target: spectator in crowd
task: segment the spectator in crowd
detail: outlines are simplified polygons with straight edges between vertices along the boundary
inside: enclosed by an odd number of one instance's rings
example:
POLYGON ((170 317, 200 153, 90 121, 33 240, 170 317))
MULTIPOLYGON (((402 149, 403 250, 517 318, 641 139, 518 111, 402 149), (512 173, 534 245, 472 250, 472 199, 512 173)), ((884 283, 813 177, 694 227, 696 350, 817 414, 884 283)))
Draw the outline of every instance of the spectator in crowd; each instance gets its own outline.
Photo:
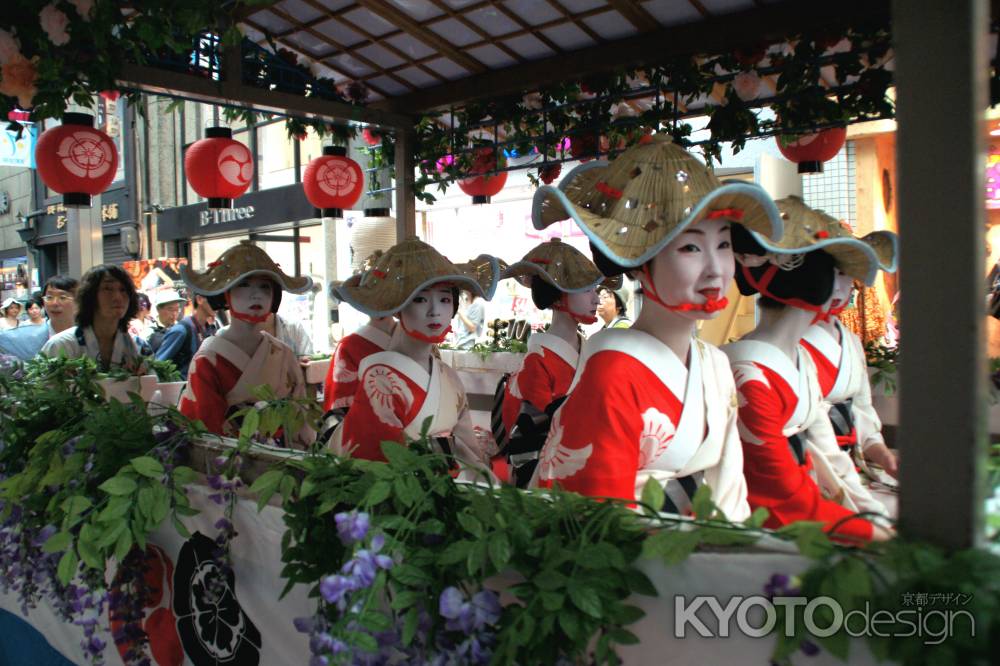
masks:
POLYGON ((45 324, 45 315, 43 302, 41 292, 37 292, 32 295, 27 304, 26 313, 29 320, 22 325, 29 326, 36 326, 45 324))
POLYGON ((0 306, 0 330, 4 330, 17 328, 20 325, 19 318, 22 308, 21 303, 12 297, 8 297, 0 306))
POLYGON ((48 279, 43 288, 41 297, 48 320, 46 325, 37 327, 25 326, 7 331, 0 332, 0 354, 9 354, 24 360, 29 360, 37 355, 47 341, 55 335, 73 326, 76 309, 75 295, 78 283, 75 279, 57 275, 48 279))
POLYGON ((62 355, 72 358, 87 356, 94 359, 104 372, 116 367, 136 371, 141 370, 144 351, 139 342, 128 333, 128 325, 138 311, 138 300, 135 287, 128 273, 118 265, 102 264, 90 269, 81 279, 77 297, 78 308, 75 318, 76 325, 53 336, 43 347, 41 352, 50 356, 62 355))
POLYGON ((597 314, 605 323, 604 328, 630 328, 631 322, 627 315, 627 311, 622 290, 616 291, 605 287, 599 290, 600 301, 597 310, 597 314))
POLYGON ((215 334, 216 328, 214 324, 215 312, 206 296, 195 294, 194 299, 195 308, 193 314, 184 318, 167 331, 155 355, 157 360, 170 360, 175 364, 183 379, 187 379, 191 361, 205 339, 215 334))
POLYGON ((161 346, 168 330, 177 323, 183 307, 187 301, 174 289, 164 289, 155 294, 155 303, 156 317, 153 322, 152 331, 148 338, 148 342, 151 350, 156 353, 161 346))
POLYGON ((456 348, 462 350, 471 349, 484 331, 485 313, 484 299, 467 290, 461 290, 460 306, 456 315, 457 325, 455 329, 456 337, 456 348))
POLYGON ((152 306, 149 296, 143 292, 137 292, 137 296, 139 305, 139 310, 136 316, 129 325, 129 333, 135 337, 148 341, 149 338, 153 331, 153 320, 150 314, 152 306))

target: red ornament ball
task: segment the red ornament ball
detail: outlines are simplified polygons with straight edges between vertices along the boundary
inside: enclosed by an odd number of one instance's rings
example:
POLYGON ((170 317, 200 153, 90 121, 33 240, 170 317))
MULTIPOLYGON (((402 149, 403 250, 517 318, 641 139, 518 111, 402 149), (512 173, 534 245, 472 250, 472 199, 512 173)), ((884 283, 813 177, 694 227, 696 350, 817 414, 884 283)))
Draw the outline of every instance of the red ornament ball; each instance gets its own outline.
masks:
POLYGON ((483 147, 476 150, 473 156, 473 163, 470 172, 474 176, 457 182, 462 191, 473 197, 473 204, 482 204, 490 202, 490 198, 500 192, 506 183, 509 174, 505 171, 490 175, 484 175, 497 168, 506 168, 506 160, 502 155, 498 161, 494 156, 494 149, 490 147, 483 147))
POLYGON ((326 146, 323 155, 313 160, 307 165, 303 178, 303 188, 307 198, 313 206, 322 210, 323 217, 342 217, 342 209, 350 209, 355 205, 363 193, 364 183, 363 173, 358 163, 346 156, 346 149, 339 146, 326 146))
POLYGON ((232 200, 242 195, 249 187, 253 178, 254 166, 251 153, 245 145, 231 138, 231 129, 215 127, 206 130, 206 137, 191 145, 186 151, 184 161, 187 181, 199 195, 209 200, 209 208, 232 208, 232 200))
POLYGON ((36 166, 43 181, 50 189, 64 195, 64 205, 68 207, 90 207, 91 196, 102 193, 113 181, 117 170, 119 157, 113 141, 106 133, 93 127, 93 117, 86 114, 68 113, 63 116, 63 124, 45 131, 37 142, 35 152, 36 166))
POLYGON ((366 144, 371 147, 380 146, 382 143, 382 136, 378 133, 366 127, 362 131, 362 137, 366 144))
POLYGON ((557 179, 561 172, 561 164, 557 163, 539 167, 539 178, 544 184, 549 185, 557 179))
POLYGON ((835 157, 846 141, 846 128, 836 127, 809 134, 776 136, 778 148, 785 158, 798 164, 798 173, 823 173, 823 163, 835 157))

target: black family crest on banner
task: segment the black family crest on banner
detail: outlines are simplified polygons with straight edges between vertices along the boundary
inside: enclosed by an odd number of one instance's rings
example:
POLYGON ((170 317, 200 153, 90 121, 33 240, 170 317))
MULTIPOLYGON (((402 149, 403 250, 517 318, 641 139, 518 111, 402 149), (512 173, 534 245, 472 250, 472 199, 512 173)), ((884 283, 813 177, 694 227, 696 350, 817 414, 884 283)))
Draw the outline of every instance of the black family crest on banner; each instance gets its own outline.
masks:
POLYGON ((200 532, 196 532, 183 545, 178 555, 174 578, 175 597, 173 607, 179 635, 186 655, 195 666, 216 666, 220 664, 230 664, 242 666, 255 666, 260 663, 261 634, 240 605, 236 595, 234 572, 222 570, 213 555, 217 547, 214 541, 200 532), (212 582, 222 577, 222 584, 218 599, 213 599, 212 582))

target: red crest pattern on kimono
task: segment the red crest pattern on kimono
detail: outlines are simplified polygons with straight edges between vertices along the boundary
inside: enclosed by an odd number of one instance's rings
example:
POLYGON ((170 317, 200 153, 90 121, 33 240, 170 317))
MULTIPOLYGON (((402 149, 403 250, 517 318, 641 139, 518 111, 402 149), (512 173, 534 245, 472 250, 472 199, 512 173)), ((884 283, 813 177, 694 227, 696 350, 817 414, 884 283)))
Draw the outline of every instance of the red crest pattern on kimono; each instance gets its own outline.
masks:
POLYGON ((742 452, 736 428, 735 389, 727 359, 718 349, 694 338, 687 368, 670 349, 648 334, 632 329, 605 329, 586 342, 569 397, 555 414, 535 478, 540 487, 550 487, 557 482, 561 487, 587 495, 637 499, 650 477, 663 484, 697 475, 712 488, 714 501, 731 520, 742 520, 749 516, 742 452))
MULTIPOLYGON (((260 332, 263 339, 252 357, 223 337, 218 335, 207 338, 193 358, 187 385, 180 400, 179 411, 190 418, 201 420, 211 432, 220 435, 231 435, 226 430, 226 421, 230 408, 257 401, 252 392, 258 385, 269 384, 279 397, 304 397, 306 393, 304 377, 292 349, 266 332, 260 332)), ((306 443, 315 437, 311 430, 299 433, 297 437, 306 443)))
POLYGON ((840 343, 825 329, 819 326, 813 326, 806 333, 801 342, 802 346, 810 355, 816 365, 821 390, 828 404, 838 404, 850 400, 855 430, 854 442, 863 450, 874 444, 885 444, 881 432, 882 424, 872 404, 871 389, 867 371, 867 362, 860 338, 836 319, 834 323, 840 333, 840 343))
POLYGON ((387 349, 391 338, 389 334, 367 323, 354 333, 344 337, 337 346, 333 359, 328 369, 324 384, 324 411, 351 407, 358 387, 358 371, 361 361, 370 355, 387 349))
POLYGON ((360 379, 351 409, 331 437, 330 447, 337 453, 370 460, 385 461, 380 445, 384 441, 404 442, 419 438, 425 420, 431 418, 429 433, 431 437, 449 437, 453 455, 465 465, 489 468, 489 454, 480 443, 471 420, 466 393, 456 372, 437 358, 432 358, 430 373, 410 358, 397 352, 383 351, 369 356, 362 361, 359 369, 360 379))
POLYGON ((502 416, 505 429, 510 432, 513 428, 521 409, 522 402, 528 402, 541 412, 554 400, 567 394, 577 368, 580 353, 569 343, 560 337, 547 333, 535 333, 528 339, 528 352, 523 361, 521 369, 511 377, 506 387, 503 401, 502 416))
POLYGON ((738 393, 740 438, 743 444, 744 468, 751 508, 764 507, 771 513, 766 526, 777 527, 801 520, 822 521, 829 528, 843 520, 836 532, 852 538, 871 539, 873 525, 864 519, 849 519, 855 512, 836 501, 825 498, 820 486, 830 495, 842 500, 845 494, 842 484, 827 466, 828 448, 821 450, 813 446, 812 436, 822 433, 819 439, 828 443, 845 459, 837 446, 822 399, 814 366, 807 353, 799 347, 797 367, 779 348, 764 342, 745 340, 723 347, 731 362, 738 393), (808 431, 808 447, 803 447, 804 464, 799 464, 788 438, 808 431))

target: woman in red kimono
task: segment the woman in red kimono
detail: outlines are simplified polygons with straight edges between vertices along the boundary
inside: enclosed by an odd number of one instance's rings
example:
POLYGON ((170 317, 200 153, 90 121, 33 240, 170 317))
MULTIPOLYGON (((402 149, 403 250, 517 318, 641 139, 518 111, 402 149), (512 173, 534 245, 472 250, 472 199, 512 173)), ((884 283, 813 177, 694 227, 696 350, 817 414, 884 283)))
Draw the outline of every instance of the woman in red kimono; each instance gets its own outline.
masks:
POLYGON ((738 262, 737 281, 743 295, 760 294, 759 325, 740 341, 723 347, 731 362, 739 396, 739 425, 751 508, 764 507, 771 513, 766 526, 777 527, 801 520, 822 521, 841 538, 857 541, 889 538, 891 531, 855 514, 859 511, 886 512, 862 485, 850 459, 838 448, 811 358, 799 343, 805 331, 829 312, 836 269, 870 285, 879 266, 872 244, 855 238, 831 217, 810 209, 796 196, 777 201, 785 223, 785 234, 778 242, 747 232, 734 232, 734 245, 738 262))
MULTIPOLYGON (((211 433, 233 436, 239 427, 229 421, 230 414, 247 405, 255 403, 254 388, 267 384, 278 397, 305 397, 305 379, 292 349, 263 330, 269 315, 278 311, 282 290, 300 294, 308 291, 312 283, 310 277, 291 277, 285 274, 262 249, 247 241, 241 241, 239 245, 228 249, 202 273, 182 266, 181 275, 194 292, 206 296, 214 310, 230 309, 231 321, 227 329, 206 339, 193 357, 187 384, 178 409, 189 418, 201 420, 211 433)), ((295 435, 297 445, 308 445, 316 436, 308 426, 295 435)))
POLYGON ((663 485, 666 499, 661 510, 688 515, 696 488, 709 484, 714 502, 733 521, 749 517, 741 449, 736 430, 735 390, 727 358, 717 349, 694 337, 697 321, 716 317, 726 304, 724 294, 732 278, 734 267, 730 238, 731 228, 744 225, 771 236, 781 236, 782 223, 773 202, 759 186, 745 183, 722 184, 705 165, 663 136, 656 136, 650 143, 629 149, 601 171, 588 189, 539 188, 534 209, 542 222, 553 217, 545 208, 562 207, 591 240, 595 262, 607 276, 629 271, 643 286, 643 308, 631 329, 605 329, 586 341, 568 397, 555 414, 534 480, 542 487, 557 485, 583 494, 637 500, 648 481, 663 485))
POLYGON ((457 304, 457 292, 460 286, 488 299, 493 295, 499 276, 499 266, 495 258, 483 255, 468 264, 454 265, 430 246, 415 238, 408 238, 387 251, 354 285, 345 284, 335 289, 338 298, 374 318, 394 316, 398 322, 387 351, 372 354, 360 362, 358 386, 351 409, 332 435, 329 445, 337 453, 372 460, 385 460, 380 444, 385 441, 405 442, 420 438, 425 428, 442 452, 452 456, 472 477, 488 469, 491 455, 476 433, 472 424, 466 394, 457 373, 434 355, 434 347, 447 337, 457 304))
POLYGON ((502 278, 515 278, 523 285, 531 288, 533 302, 538 309, 552 309, 552 323, 547 331, 532 334, 528 341, 528 349, 521 368, 506 383, 502 405, 502 419, 505 432, 509 433, 506 451, 517 486, 526 487, 537 465, 538 456, 549 430, 550 415, 546 410, 558 406, 557 400, 565 396, 576 371, 582 340, 578 325, 595 323, 598 300, 596 288, 605 278, 595 264, 577 250, 556 238, 534 248, 521 260, 504 271, 502 278))
MULTIPOLYGON (((887 447, 881 433, 881 423, 872 403, 866 356, 860 338, 845 327, 836 316, 849 304, 856 280, 838 269, 835 276, 829 316, 811 326, 806 332, 801 342, 816 366, 820 388, 829 408, 829 416, 838 444, 850 456, 876 464, 892 477, 896 477, 898 469, 895 453, 887 447)), ((875 247, 882 269, 891 272, 895 270, 895 235, 890 232, 877 232, 885 241, 875 247)))

